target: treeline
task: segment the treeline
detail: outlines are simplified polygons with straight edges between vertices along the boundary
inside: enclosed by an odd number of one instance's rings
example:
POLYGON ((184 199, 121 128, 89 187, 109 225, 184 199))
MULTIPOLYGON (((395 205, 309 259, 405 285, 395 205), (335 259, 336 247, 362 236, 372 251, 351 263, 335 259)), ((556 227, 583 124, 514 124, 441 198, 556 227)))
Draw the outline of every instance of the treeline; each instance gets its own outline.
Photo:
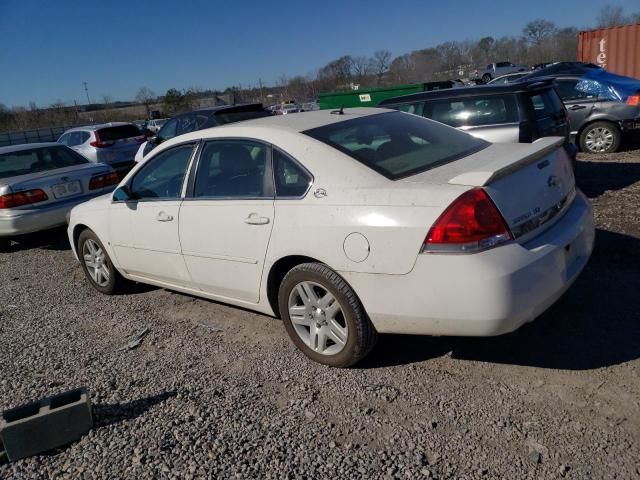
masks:
MULTIPOLYGON (((181 90, 174 88, 159 96, 147 87, 139 88, 135 98, 138 105, 144 106, 142 113, 148 117, 152 110, 160 109, 164 116, 202 106, 202 99, 230 102, 260 102, 266 104, 293 101, 302 102, 315 99, 320 92, 342 89, 375 87, 403 83, 409 83, 473 77, 473 71, 494 62, 507 61, 528 65, 556 61, 570 61, 576 59, 578 27, 560 27, 548 20, 538 19, 526 24, 519 36, 485 37, 478 40, 450 41, 431 47, 417 50, 394 57, 389 50, 376 51, 371 57, 345 55, 330 62, 311 74, 289 77, 283 76, 272 86, 266 86, 260 81, 250 86, 234 85, 221 92, 194 87, 181 90)), ((32 101, 28 107, 8 108, 0 102, 0 131, 22 130, 44 126, 66 125, 80 122, 79 110, 89 110, 85 107, 67 106, 59 101, 46 108, 38 108, 32 101)), ((640 12, 627 14, 621 6, 603 6, 596 19, 596 27, 608 27, 640 22, 640 12)), ((115 109, 110 95, 104 94, 100 106, 91 105, 92 109, 101 108, 91 116, 96 121, 132 120, 125 117, 124 110, 115 109)))

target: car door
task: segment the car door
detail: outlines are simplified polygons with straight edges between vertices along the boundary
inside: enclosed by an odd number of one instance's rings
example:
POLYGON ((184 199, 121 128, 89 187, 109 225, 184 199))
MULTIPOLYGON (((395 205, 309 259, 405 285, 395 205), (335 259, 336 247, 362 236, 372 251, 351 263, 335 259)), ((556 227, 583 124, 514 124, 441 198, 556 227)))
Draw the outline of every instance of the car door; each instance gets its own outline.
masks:
POLYGON ((593 110, 597 108, 598 99, 597 95, 593 95, 575 88, 580 80, 579 78, 558 78, 556 81, 556 89, 559 95, 566 107, 569 115, 569 121, 572 135, 576 134, 585 121, 591 114, 593 110))
POLYGON ((258 303, 261 279, 266 252, 274 221, 274 194, 271 164, 271 148, 266 144, 254 140, 220 139, 207 141, 203 145, 196 169, 192 174, 189 190, 180 211, 179 228, 183 256, 194 286, 205 292, 219 296, 254 303, 258 303))
POLYGON ((196 147, 196 143, 188 143, 171 148, 160 153, 145 163, 128 182, 129 198, 119 199, 117 190, 109 214, 110 235, 115 255, 122 269, 129 274, 174 285, 186 286, 190 285, 190 278, 181 253, 179 234, 179 215, 185 176, 196 147))

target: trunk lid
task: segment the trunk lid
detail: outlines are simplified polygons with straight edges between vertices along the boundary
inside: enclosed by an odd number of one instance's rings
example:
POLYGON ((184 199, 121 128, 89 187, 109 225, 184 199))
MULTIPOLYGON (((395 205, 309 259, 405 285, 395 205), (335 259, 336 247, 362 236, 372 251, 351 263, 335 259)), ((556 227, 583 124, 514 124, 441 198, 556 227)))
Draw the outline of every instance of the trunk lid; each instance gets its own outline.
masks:
MULTIPOLYGON (((100 189, 92 190, 88 189, 91 177, 104 173, 113 171, 108 165, 88 163, 89 164, 80 165, 6 178, 0 181, 0 194, 12 193, 36 189, 41 189, 47 194, 48 200, 35 204, 39 207, 83 196, 89 193, 98 193, 100 189)), ((33 208, 32 204, 15 208, 33 208)))
POLYGON ((569 206, 575 195, 575 180, 570 160, 563 146, 564 138, 554 137, 546 137, 529 144, 495 144, 470 156, 408 179, 408 181, 420 181, 419 177, 431 174, 431 180, 454 185, 484 188, 500 211, 516 239, 523 242, 551 226, 564 210, 569 206))

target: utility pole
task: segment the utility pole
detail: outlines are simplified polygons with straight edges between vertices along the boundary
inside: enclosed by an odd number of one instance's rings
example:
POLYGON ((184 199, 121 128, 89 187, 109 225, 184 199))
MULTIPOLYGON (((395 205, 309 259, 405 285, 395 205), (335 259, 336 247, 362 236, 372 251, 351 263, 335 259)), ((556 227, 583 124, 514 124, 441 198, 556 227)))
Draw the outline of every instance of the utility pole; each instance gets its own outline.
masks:
POLYGON ((85 81, 83 82, 85 91, 87 98, 88 104, 91 104, 91 102, 88 91, 87 82, 85 81))
POLYGON ((261 78, 259 78, 259 82, 260 96, 261 103, 264 103, 263 90, 263 84, 261 78))

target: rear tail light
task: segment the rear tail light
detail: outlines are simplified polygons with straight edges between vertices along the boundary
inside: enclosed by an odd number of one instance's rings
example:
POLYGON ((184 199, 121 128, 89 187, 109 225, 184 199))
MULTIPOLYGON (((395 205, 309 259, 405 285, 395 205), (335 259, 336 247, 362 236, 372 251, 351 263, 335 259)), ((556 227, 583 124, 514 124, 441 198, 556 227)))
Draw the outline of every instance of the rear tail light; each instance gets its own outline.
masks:
POLYGON ((112 141, 101 141, 98 131, 97 131, 95 132, 94 133, 95 137, 94 141, 90 142, 90 145, 96 148, 104 148, 112 146, 116 142, 112 141))
POLYGON ((493 202, 482 188, 476 188, 464 193, 454 201, 436 221, 430 230, 425 240, 422 250, 424 252, 455 253, 464 253, 475 252, 494 247, 513 238, 504 219, 493 202))
POLYGON ((640 95, 631 95, 633 96, 629 96, 626 101, 627 104, 633 106, 639 106, 640 104, 640 95))
POLYGON ((42 202, 48 200, 47 194, 41 189, 33 189, 31 190, 8 194, 0 196, 0 209, 7 209, 42 202))
POLYGON ((119 175, 115 172, 111 172, 111 173, 94 176, 90 180, 89 185, 89 189, 92 190, 99 189, 118 184, 120 180, 119 175))

